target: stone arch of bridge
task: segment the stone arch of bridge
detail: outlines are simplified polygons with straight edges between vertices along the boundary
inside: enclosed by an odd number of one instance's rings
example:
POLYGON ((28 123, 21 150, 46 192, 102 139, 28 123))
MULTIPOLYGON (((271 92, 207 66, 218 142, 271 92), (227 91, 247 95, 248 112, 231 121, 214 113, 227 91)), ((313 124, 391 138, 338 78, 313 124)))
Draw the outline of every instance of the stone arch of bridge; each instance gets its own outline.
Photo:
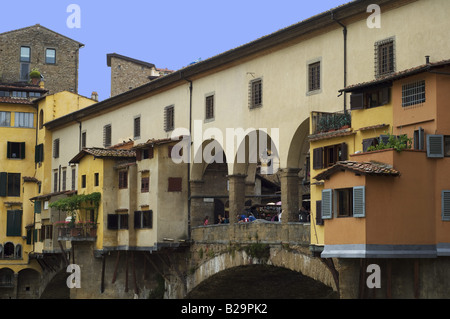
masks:
MULTIPOLYGON (((303 253, 294 249, 286 249, 280 246, 270 248, 270 257, 263 259, 253 257, 247 253, 245 249, 228 249, 224 252, 215 255, 211 258, 209 258, 198 264, 194 271, 187 277, 185 291, 186 289, 186 295, 193 290, 200 284, 213 276, 226 270, 238 267, 254 265, 268 265, 288 269, 300 273, 325 285, 338 292, 336 283, 330 270, 321 258, 313 257, 307 253, 303 253)), ((208 251, 204 254, 208 255, 208 251)))

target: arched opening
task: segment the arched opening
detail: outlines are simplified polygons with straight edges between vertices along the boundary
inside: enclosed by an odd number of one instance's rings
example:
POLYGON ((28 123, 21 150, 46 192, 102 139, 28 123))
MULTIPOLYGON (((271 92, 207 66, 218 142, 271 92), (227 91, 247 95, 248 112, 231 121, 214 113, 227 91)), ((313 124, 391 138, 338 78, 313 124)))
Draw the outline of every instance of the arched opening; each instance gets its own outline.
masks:
POLYGON ((212 276, 195 287, 186 297, 186 299, 252 299, 256 300, 271 299, 338 299, 338 294, 332 288, 327 286, 320 282, 306 276, 298 272, 284 268, 267 265, 249 265, 227 269, 212 276))
POLYGON ((70 274, 66 272, 66 267, 62 271, 55 275, 51 281, 48 284, 45 289, 42 293, 40 299, 70 299, 70 289, 67 285, 67 279, 70 274))
POLYGON ((40 276, 39 272, 33 269, 28 268, 20 271, 18 275, 17 294, 17 298, 20 299, 36 298, 39 294, 40 286, 40 276))
POLYGON ((2 268, 4 269, 0 269, 0 288, 10 288, 14 287, 14 271, 8 268, 2 268))

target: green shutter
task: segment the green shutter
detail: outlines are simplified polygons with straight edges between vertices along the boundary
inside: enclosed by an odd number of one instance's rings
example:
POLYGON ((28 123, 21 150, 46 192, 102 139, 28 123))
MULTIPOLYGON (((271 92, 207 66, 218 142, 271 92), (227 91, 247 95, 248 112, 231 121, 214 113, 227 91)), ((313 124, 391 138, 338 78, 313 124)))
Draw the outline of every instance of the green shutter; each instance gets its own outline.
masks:
POLYGON ((22 218, 22 211, 20 210, 9 210, 11 211, 7 211, 7 236, 21 236, 22 218))
POLYGON ((31 229, 27 229, 27 235, 26 244, 31 245, 32 243, 32 229, 30 228, 31 229))
POLYGON ((39 214, 41 213, 41 209, 42 205, 41 201, 35 201, 34 208, 34 213, 39 214))
POLYGON ((356 217, 361 218, 365 217, 365 187, 363 186, 353 187, 353 216, 356 217))
POLYGON ((7 173, 5 172, 1 172, 0 175, 0 196, 2 197, 6 197, 7 195, 7 173))
POLYGON ((332 191, 331 189, 327 189, 322 191, 322 219, 332 219, 333 216, 332 211, 332 191))

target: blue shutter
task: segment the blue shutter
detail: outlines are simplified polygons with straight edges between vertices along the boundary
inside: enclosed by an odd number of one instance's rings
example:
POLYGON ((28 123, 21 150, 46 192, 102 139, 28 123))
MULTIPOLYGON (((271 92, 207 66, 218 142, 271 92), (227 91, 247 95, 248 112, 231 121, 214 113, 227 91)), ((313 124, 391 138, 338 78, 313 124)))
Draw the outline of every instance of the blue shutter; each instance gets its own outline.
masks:
POLYGON ((332 211, 332 191, 331 189, 327 189, 322 191, 322 219, 332 219, 333 216, 332 211))
POLYGON ((365 217, 365 186, 359 186, 353 188, 353 216, 356 217, 360 218, 365 217))
POLYGON ((445 221, 450 221, 450 190, 446 190, 442 191, 442 220, 445 221))
POLYGON ((444 136, 442 135, 427 135, 427 156, 430 158, 443 158, 444 156, 444 136))

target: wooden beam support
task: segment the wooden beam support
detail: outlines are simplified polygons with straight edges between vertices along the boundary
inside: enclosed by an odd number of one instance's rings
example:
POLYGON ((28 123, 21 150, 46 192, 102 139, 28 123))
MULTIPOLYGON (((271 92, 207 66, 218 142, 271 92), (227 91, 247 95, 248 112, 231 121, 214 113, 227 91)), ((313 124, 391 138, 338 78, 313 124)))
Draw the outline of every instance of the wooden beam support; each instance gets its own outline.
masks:
POLYGON ((117 255, 116 259, 114 272, 112 280, 113 285, 114 284, 116 280, 117 276, 118 267, 120 256, 120 249, 117 253, 117 255))
POLYGON ((102 258, 102 266, 101 283, 101 287, 100 292, 103 293, 105 289, 105 267, 106 261, 106 257, 103 253, 102 258))
POLYGON ((66 264, 67 267, 69 264, 69 260, 68 260, 61 241, 58 241, 61 251, 62 254, 64 258, 64 260, 66 264))

